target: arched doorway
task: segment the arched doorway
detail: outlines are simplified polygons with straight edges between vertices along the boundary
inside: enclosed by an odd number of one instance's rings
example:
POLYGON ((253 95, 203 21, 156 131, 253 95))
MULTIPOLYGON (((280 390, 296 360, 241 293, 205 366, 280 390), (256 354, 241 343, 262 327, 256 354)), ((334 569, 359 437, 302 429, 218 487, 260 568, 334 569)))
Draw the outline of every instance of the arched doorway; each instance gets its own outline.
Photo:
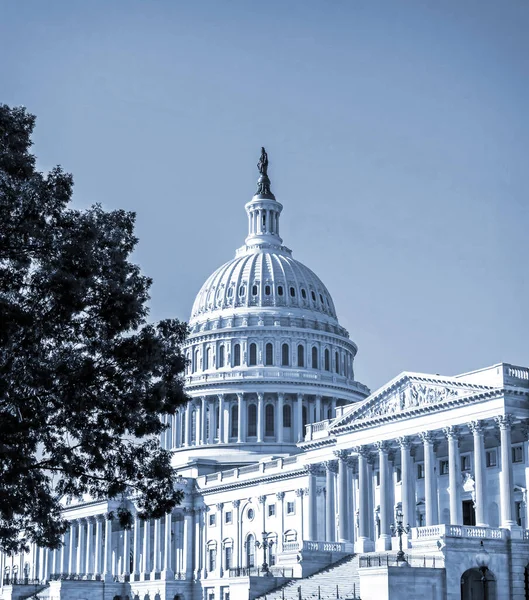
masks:
POLYGON ((486 571, 486 577, 484 582, 482 572, 477 568, 466 570, 461 577, 461 600, 496 600, 496 580, 493 573, 489 570, 486 571))

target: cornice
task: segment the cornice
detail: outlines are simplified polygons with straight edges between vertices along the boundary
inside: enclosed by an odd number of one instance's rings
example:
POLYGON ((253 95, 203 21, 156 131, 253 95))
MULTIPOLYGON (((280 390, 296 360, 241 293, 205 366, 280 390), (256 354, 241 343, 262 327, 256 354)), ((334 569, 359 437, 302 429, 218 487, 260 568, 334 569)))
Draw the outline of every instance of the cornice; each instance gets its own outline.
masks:
POLYGON ((306 472, 303 466, 302 468, 283 473, 267 475, 260 474, 254 478, 242 480, 236 480, 235 482, 231 482, 210 487, 198 487, 198 493, 203 496, 210 495, 222 491, 224 492, 232 490, 242 489, 265 483, 269 483, 306 476, 306 472))

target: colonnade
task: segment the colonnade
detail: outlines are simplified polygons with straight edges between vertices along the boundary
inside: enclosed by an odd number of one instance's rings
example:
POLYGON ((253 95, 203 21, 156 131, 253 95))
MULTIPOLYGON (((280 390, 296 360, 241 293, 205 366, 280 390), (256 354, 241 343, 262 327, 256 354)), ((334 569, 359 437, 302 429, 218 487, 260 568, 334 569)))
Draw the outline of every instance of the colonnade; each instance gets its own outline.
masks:
POLYGON ((169 426, 161 435, 161 445, 168 449, 223 443, 238 443, 257 442, 296 443, 304 439, 304 426, 327 419, 329 415, 334 416, 338 398, 323 397, 319 395, 256 392, 254 393, 221 394, 195 397, 181 410, 174 415, 165 417, 165 424, 169 426))
POLYGON ((391 548, 391 525, 395 519, 395 507, 400 504, 404 523, 414 527, 419 524, 436 525, 440 523, 438 459, 448 454, 449 512, 449 524, 463 525, 460 447, 462 440, 473 455, 471 473, 473 484, 472 498, 477 526, 489 526, 485 480, 486 466, 485 435, 490 432, 498 453, 501 467, 499 474, 500 508, 500 527, 511 528, 517 524, 514 518, 514 493, 512 455, 512 434, 513 418, 509 415, 501 415, 495 418, 426 431, 422 433, 335 451, 333 459, 318 465, 309 465, 309 530, 307 539, 316 540, 317 505, 315 492, 317 477, 325 469, 325 541, 355 542, 357 551, 369 551, 375 549, 386 550, 391 548), (424 505, 424 523, 418 523, 417 513, 418 504, 424 505), (376 506, 374 489, 378 484, 378 506, 376 506), (417 462, 423 464, 420 477, 417 471, 417 462), (356 515, 356 523, 351 523, 351 515, 356 515), (400 470, 399 477, 395 477, 396 469, 400 470), (419 479, 423 481, 419 494, 419 479), (398 484, 400 494, 395 490, 398 484))

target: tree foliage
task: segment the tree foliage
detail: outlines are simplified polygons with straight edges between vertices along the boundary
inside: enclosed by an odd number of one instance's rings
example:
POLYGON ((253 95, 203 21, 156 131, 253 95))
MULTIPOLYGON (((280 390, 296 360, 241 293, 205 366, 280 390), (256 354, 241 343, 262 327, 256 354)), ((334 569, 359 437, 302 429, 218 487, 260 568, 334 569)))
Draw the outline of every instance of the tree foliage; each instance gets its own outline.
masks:
MULTIPOLYGON (((38 171, 30 147, 35 118, 23 109, 0 105, 0 549, 11 553, 28 547, 29 541, 56 549, 67 524, 61 516, 61 504, 66 497, 119 498, 132 493, 142 518, 162 516, 180 501, 181 493, 175 491, 169 453, 158 446, 158 437, 164 428, 159 415, 173 413, 186 399, 181 374, 186 363, 181 348, 187 332, 186 324, 172 319, 153 324, 146 323, 148 294, 151 282, 129 258, 138 240, 134 236, 135 214, 121 210, 106 212, 99 204, 83 212, 70 207, 73 179, 58 167, 45 174, 38 171)), ((124 507, 118 513, 125 524, 131 517, 124 507)))

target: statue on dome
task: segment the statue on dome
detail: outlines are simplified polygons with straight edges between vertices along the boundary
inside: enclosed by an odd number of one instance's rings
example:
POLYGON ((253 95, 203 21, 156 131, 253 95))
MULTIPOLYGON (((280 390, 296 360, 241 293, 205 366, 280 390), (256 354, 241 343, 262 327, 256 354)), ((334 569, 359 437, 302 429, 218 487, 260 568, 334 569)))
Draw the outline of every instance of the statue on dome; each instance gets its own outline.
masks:
POLYGON ((268 157, 264 147, 262 147, 261 150, 261 154, 260 159, 257 165, 259 171, 261 175, 267 176, 268 161, 268 157))

